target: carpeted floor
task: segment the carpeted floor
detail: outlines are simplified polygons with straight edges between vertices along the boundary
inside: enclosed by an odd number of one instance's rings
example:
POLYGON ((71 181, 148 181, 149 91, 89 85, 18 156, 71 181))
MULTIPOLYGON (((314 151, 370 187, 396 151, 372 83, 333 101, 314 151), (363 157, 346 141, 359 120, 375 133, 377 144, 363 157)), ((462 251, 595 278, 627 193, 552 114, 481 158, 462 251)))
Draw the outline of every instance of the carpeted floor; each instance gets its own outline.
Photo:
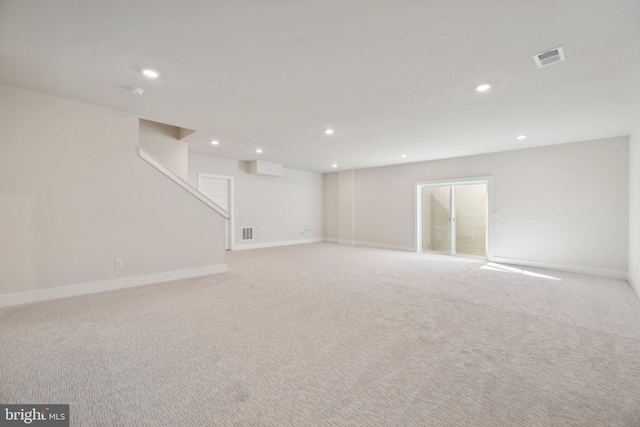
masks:
POLYGON ((625 426, 640 426, 640 302, 625 281, 530 269, 520 270, 473 260, 344 246, 326 243, 229 253, 230 273, 16 307, 0 309, 0 403, 70 403, 72 426, 625 426))

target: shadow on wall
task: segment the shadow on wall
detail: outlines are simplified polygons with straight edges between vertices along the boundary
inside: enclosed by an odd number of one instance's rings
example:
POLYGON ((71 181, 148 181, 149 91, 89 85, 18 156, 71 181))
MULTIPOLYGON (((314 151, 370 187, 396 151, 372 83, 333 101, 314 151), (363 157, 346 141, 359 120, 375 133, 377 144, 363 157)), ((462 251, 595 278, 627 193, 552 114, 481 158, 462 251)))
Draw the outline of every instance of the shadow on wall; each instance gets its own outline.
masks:
POLYGON ((239 161, 239 166, 242 172, 249 174, 250 172, 250 166, 248 161, 239 161))

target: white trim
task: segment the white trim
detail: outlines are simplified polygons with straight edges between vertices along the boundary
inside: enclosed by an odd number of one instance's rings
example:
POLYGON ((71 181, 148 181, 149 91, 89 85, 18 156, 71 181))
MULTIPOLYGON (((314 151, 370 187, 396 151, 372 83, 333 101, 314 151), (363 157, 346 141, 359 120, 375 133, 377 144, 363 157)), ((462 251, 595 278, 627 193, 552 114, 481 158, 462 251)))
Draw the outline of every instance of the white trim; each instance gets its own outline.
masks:
POLYGON ((333 243, 338 243, 338 239, 336 238, 324 238, 322 239, 324 242, 333 243))
POLYGON ((423 252, 422 248, 423 246, 423 232, 422 228, 423 226, 422 222, 423 210, 423 201, 421 192, 422 192, 420 185, 416 182, 414 185, 414 223, 415 227, 414 232, 414 245, 417 253, 423 252))
POLYGON ((356 217, 355 208, 355 170, 351 170, 351 241, 350 245, 355 245, 356 237, 356 228, 355 215, 356 217))
POLYGON ((493 253, 493 243, 494 221, 494 211, 493 202, 494 198, 493 191, 493 176, 489 176, 484 178, 488 179, 487 180, 487 194, 488 198, 487 211, 487 251, 486 255, 487 259, 491 257, 493 253))
POLYGON ((234 226, 235 228, 234 214, 235 210, 234 203, 234 176, 227 176, 204 173, 198 173, 198 191, 201 186, 201 177, 207 177, 212 178, 225 179, 229 181, 229 185, 228 189, 229 193, 229 212, 228 222, 227 226, 229 231, 229 250, 234 250, 235 242, 235 233, 234 226))
POLYGON ((260 243, 244 244, 240 244, 235 246, 234 250, 247 250, 265 248, 285 246, 302 244, 319 243, 324 240, 321 238, 312 238, 308 239, 301 239, 297 240, 281 241, 260 243))
POLYGON ((517 259, 498 257, 491 256, 488 261, 513 265, 517 265, 559 271, 603 277, 628 280, 627 272, 623 271, 604 269, 571 265, 555 264, 517 259))
POLYGON ((353 243, 357 246, 360 246, 376 248, 403 251, 416 252, 416 248, 414 247, 394 245, 385 244, 373 242, 361 241, 356 241, 353 243))
POLYGON ((628 274, 627 279, 627 281, 638 298, 639 300, 640 298, 640 286, 639 286, 632 280, 631 275, 632 274, 628 274))
POLYGON ((66 286, 22 292, 12 294, 0 295, 0 307, 5 307, 50 300, 97 293, 120 289, 190 278, 222 273, 227 271, 227 264, 215 265, 143 275, 66 286))
POLYGON ((452 179, 435 180, 425 181, 415 181, 414 184, 427 187, 449 185, 470 185, 475 184, 479 181, 485 181, 492 180, 492 176, 481 176, 479 177, 475 177, 452 179))
MULTIPOLYGON (((456 189, 454 185, 449 185, 450 195, 449 193, 450 201, 450 210, 449 214, 450 218, 450 239, 449 246, 451 255, 457 255, 457 248, 456 241, 457 237, 456 214, 456 208, 457 210, 456 201, 456 189)), ((486 241, 485 243, 485 252, 486 250, 486 241)), ((486 234, 485 237, 486 240, 486 234)))
POLYGON ((226 219, 229 219, 229 213, 210 200, 187 182, 178 176, 147 152, 139 146, 139 156, 176 183, 185 189, 208 206, 226 219))

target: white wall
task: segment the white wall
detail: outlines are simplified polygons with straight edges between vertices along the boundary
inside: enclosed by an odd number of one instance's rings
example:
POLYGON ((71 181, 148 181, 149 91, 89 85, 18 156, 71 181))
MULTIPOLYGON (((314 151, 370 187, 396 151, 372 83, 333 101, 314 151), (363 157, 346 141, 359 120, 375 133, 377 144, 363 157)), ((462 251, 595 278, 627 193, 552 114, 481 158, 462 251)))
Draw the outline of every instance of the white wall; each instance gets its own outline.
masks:
POLYGON ((224 239, 224 219, 137 156, 138 116, 7 86, 0 84, 0 295, 191 268, 225 264, 224 239), (116 258, 124 259, 124 268, 116 270, 113 263, 116 258))
POLYGON ((342 171, 338 173, 338 242, 345 244, 354 244, 355 235, 354 218, 355 213, 353 201, 354 191, 354 171, 342 171))
POLYGON ((248 162, 213 157, 194 153, 189 154, 189 183, 197 189, 198 173, 204 173, 234 177, 234 197, 236 213, 234 213, 235 231, 234 249, 294 243, 302 243, 313 239, 317 241, 322 238, 322 174, 285 168, 283 177, 250 175, 248 162), (242 241, 242 227, 254 227, 254 241, 242 241))
MULTIPOLYGON (((414 251, 416 247, 414 182, 486 176, 493 176, 494 211, 498 211, 498 217, 494 219, 493 240, 493 256, 563 266, 575 266, 627 274, 628 208, 628 163, 629 146, 627 137, 601 140, 450 159, 360 170, 355 171, 354 199, 355 239, 357 243, 414 251), (508 246, 515 246, 515 253, 509 253, 508 246)), ((324 194, 327 200, 338 198, 339 194, 324 194)))
POLYGON ((323 174, 323 230, 322 235, 327 241, 338 242, 339 215, 338 196, 338 173, 330 173, 326 174, 323 174))
POLYGON ((629 166, 630 170, 629 185, 629 199, 630 203, 629 212, 629 256, 628 261, 629 277, 629 281, 640 299, 640 125, 637 126, 630 138, 630 143, 629 166))
POLYGON ((188 143, 178 140, 180 128, 166 124, 140 119, 139 136, 139 145, 146 151, 168 168, 186 181, 188 180, 188 143))

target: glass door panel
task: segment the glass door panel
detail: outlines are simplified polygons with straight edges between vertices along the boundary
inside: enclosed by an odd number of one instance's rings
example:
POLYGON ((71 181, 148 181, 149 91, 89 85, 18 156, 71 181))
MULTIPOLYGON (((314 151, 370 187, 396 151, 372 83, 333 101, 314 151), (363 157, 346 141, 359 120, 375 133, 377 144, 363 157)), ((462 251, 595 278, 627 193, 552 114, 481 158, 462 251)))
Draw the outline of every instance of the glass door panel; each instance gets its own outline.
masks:
POLYGON ((487 217, 487 184, 474 184, 472 185, 454 185, 455 235, 455 253, 460 254, 486 257, 487 217))
POLYGON ((440 186, 438 187, 423 187, 423 222, 422 226, 423 234, 423 251, 447 253, 451 253, 451 186, 440 186))

